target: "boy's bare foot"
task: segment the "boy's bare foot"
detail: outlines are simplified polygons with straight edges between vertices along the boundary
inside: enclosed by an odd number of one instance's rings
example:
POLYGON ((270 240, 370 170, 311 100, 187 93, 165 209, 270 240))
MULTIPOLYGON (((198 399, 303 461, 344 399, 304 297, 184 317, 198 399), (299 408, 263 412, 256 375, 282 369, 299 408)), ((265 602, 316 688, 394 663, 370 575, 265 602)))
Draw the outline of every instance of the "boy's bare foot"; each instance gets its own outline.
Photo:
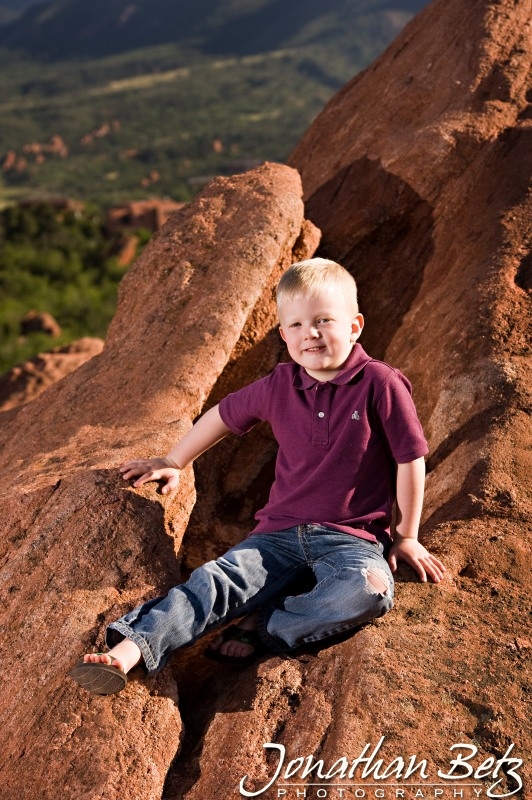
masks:
POLYGON ((139 663, 142 657, 142 653, 138 647, 132 640, 124 639, 106 653, 96 653, 86 654, 83 659, 84 663, 99 663, 113 666, 127 674, 131 669, 139 663))
MULTIPOLYGON (((222 656, 237 660, 240 659, 246 661, 254 656, 256 649, 256 645, 251 642, 244 641, 239 637, 233 638, 224 636, 224 632, 211 642, 208 649, 210 653, 217 653, 222 656)), ((246 631, 255 632, 258 626, 258 613, 252 613, 238 622, 238 631, 246 631)), ((227 630, 234 630, 234 625, 233 627, 227 630)))
POLYGON ((94 694, 101 695, 113 694, 122 690, 127 684, 127 674, 142 658, 141 651, 134 642, 129 639, 125 639, 106 653, 100 653, 88 654, 69 672, 69 676, 83 688, 94 694))

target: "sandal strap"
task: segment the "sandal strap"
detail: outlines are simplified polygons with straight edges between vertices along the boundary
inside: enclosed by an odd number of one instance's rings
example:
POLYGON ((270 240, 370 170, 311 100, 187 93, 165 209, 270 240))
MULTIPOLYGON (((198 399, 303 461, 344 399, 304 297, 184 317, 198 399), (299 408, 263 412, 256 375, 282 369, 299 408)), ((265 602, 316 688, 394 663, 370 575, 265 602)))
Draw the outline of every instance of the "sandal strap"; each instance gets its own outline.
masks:
POLYGON ((262 641, 259 636, 257 632, 253 630, 245 630, 241 629, 242 633, 238 636, 238 640, 243 643, 256 647, 263 642, 262 641))
POLYGON ((264 649, 264 644, 256 630, 247 630, 236 625, 232 625, 224 631, 223 636, 224 641, 233 640, 248 644, 257 649, 264 649))
POLYGON ((96 652, 95 655, 106 655, 110 658, 112 663, 118 660, 107 652, 96 652))

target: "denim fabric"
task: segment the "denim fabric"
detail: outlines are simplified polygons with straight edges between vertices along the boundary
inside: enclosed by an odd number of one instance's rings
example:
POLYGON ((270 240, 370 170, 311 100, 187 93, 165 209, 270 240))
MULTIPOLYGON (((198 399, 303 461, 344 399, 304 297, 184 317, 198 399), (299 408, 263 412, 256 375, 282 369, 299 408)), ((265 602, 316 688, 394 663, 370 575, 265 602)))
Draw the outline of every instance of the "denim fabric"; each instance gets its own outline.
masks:
POLYGON ((172 588, 166 597, 149 601, 110 625, 107 634, 109 647, 126 637, 134 641, 141 650, 149 673, 159 672, 175 649, 191 643, 220 624, 259 610, 259 635, 272 652, 283 653, 308 642, 314 642, 355 627, 388 612, 393 604, 393 578, 383 554, 383 546, 321 525, 306 524, 277 532, 253 535, 229 550, 226 554, 196 569, 187 582, 172 588), (299 594, 288 593, 302 577, 314 573, 314 588, 299 594))

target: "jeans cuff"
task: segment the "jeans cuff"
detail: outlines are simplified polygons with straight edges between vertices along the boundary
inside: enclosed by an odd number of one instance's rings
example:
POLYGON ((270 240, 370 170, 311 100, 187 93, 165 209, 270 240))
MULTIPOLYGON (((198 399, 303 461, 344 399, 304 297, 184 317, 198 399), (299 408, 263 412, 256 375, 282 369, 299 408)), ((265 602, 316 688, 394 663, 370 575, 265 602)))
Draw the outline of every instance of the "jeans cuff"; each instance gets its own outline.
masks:
POLYGON ((109 624, 106 633, 106 642, 109 647, 114 646, 125 638, 131 640, 138 646, 141 651, 146 669, 149 675, 155 674, 160 668, 154 658, 151 650, 146 640, 137 633, 125 623, 119 621, 109 624))

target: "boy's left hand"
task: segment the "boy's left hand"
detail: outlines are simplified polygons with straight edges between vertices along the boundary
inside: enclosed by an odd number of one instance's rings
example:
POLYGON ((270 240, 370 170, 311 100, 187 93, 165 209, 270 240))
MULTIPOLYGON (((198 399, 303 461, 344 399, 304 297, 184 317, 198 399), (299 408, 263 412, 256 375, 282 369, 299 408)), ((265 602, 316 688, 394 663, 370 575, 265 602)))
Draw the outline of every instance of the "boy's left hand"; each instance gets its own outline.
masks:
POLYGON ((388 562, 392 572, 396 571, 398 561, 403 561, 409 564, 416 571, 422 582, 426 582, 429 577, 435 584, 443 579, 446 569, 440 560, 434 556, 415 538, 409 538, 397 536, 393 543, 388 556, 388 562))

